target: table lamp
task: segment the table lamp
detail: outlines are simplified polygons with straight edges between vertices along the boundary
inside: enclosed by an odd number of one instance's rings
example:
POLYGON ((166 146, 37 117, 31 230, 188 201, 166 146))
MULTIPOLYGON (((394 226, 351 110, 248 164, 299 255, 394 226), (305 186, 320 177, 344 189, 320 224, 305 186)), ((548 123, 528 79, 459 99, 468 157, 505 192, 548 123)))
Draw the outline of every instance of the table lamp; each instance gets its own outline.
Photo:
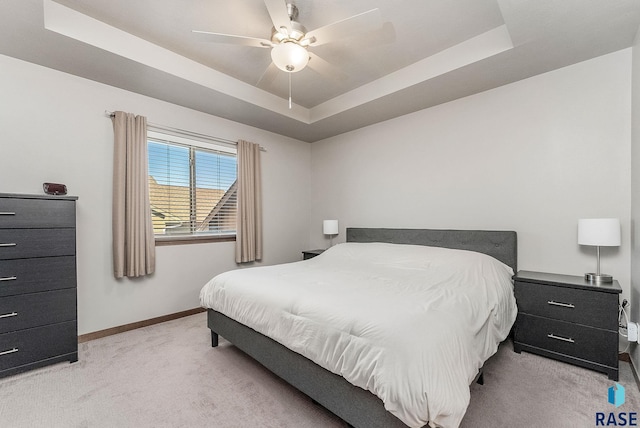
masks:
POLYGON ((613 218, 600 218, 598 219, 580 219, 578 225, 578 244, 583 245, 596 246, 597 250, 597 269, 595 273, 585 273, 585 279, 592 282, 601 283, 610 283, 614 280, 611 275, 600 273, 600 246, 620 246, 621 238, 619 219, 613 218))
POLYGON ((332 242, 333 235, 337 235, 339 233, 338 220, 324 220, 323 223, 323 234, 331 236, 330 237, 330 247, 333 245, 332 242))

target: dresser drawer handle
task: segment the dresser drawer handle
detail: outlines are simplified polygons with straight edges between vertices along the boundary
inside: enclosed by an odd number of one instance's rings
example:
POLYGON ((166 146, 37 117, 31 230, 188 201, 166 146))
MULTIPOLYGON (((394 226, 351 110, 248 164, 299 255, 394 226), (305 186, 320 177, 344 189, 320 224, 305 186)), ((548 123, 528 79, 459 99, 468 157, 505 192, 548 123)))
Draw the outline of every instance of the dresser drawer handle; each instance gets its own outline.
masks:
POLYGON ((0 282, 4 281, 8 281, 17 280, 17 278, 16 276, 13 276, 9 277, 0 277, 0 282))
POLYGON ((11 216, 17 214, 14 212, 0 212, 0 216, 11 216))
POLYGON ((9 313, 1 315, 0 314, 0 319, 4 318, 8 318, 17 316, 19 314, 16 312, 11 312, 13 313, 9 313))
POLYGON ((547 303, 550 305, 558 306, 568 308, 575 308, 575 305, 571 304, 564 303, 553 301, 548 301, 547 303))
POLYGON ((0 356, 11 354, 19 351, 19 349, 18 348, 14 348, 6 351, 0 352, 0 356))
POLYGON ((0 247, 13 247, 17 245, 16 243, 0 243, 0 247))
POLYGON ((575 343, 575 341, 571 338, 567 338, 560 336, 559 336, 552 334, 548 334, 547 337, 550 338, 567 342, 571 343, 575 343))

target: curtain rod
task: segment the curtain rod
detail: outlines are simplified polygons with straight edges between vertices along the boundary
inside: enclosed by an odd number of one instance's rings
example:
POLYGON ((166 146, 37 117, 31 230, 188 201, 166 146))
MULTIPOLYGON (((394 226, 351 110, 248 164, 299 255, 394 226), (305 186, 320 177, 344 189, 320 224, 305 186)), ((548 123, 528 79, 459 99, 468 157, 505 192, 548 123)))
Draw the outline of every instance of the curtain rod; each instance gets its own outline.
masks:
MULTIPOLYGON (((148 122, 147 125, 158 130, 172 132, 203 139, 210 140, 235 146, 237 146, 237 141, 230 140, 221 138, 186 130, 160 125, 148 122)), ((113 118, 115 113, 107 110, 105 110, 106 117, 113 118)), ((260 151, 266 152, 266 149, 260 145, 260 151)))

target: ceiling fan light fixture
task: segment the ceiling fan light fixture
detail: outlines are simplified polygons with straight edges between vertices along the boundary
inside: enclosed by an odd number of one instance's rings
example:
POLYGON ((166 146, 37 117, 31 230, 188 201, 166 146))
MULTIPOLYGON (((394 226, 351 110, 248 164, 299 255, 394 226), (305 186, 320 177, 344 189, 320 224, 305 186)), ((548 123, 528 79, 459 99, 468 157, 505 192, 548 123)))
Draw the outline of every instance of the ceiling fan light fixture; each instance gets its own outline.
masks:
POLYGON ((299 44, 305 48, 316 41, 316 38, 314 37, 310 37, 312 38, 305 38, 301 40, 300 40, 299 44))
POLYGON ((282 26, 278 28, 274 27, 272 29, 272 35, 271 40, 275 43, 281 43, 287 41, 292 41, 298 43, 303 39, 307 31, 305 27, 299 23, 295 21, 289 21, 290 26, 288 27, 282 26))
POLYGON ((302 39, 305 36, 306 30, 304 27, 292 21, 292 28, 288 35, 290 39, 298 41, 302 39))
POLYGON ((271 54, 272 59, 274 63, 280 70, 291 73, 292 72, 297 72, 305 68, 309 61, 309 54, 305 48, 294 42, 284 42, 273 47, 271 54))

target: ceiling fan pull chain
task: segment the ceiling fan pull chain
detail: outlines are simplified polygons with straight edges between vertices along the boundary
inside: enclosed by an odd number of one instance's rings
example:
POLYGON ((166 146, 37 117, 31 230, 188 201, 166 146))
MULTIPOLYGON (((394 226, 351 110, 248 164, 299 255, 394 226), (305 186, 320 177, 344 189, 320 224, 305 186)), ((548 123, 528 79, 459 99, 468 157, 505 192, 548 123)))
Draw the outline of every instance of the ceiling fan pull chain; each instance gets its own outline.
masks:
POLYGON ((290 72, 288 73, 289 87, 289 109, 292 109, 292 98, 291 81, 291 77, 292 73, 290 72))

